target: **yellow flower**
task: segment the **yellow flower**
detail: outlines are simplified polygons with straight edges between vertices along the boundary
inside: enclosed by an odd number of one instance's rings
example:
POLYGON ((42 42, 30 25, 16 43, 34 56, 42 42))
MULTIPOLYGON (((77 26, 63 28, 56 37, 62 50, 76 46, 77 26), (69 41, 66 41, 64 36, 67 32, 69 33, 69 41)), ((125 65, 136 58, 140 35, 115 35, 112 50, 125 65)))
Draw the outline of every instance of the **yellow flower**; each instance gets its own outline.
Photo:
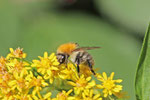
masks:
POLYGON ((57 97, 52 100, 74 100, 76 99, 72 96, 69 96, 69 95, 73 90, 72 89, 67 92, 63 90, 62 92, 57 94, 57 97))
POLYGON ((9 93, 11 88, 8 86, 8 82, 13 78, 11 74, 7 72, 4 72, 0 74, 0 92, 1 90, 0 94, 1 92, 4 96, 4 94, 8 94, 9 93))
POLYGON ((99 73, 97 76, 97 79, 102 82, 102 84, 101 86, 100 84, 96 86, 100 89, 103 89, 104 97, 107 97, 108 95, 112 95, 112 94, 120 92, 122 90, 122 86, 121 85, 117 85, 114 83, 120 83, 123 81, 121 79, 113 80, 114 74, 114 72, 111 73, 110 77, 107 77, 106 73, 104 71, 102 75, 103 75, 102 77, 99 73))
POLYGON ((64 66, 66 68, 62 69, 62 70, 59 76, 60 78, 65 79, 70 79, 74 81, 75 81, 78 76, 77 70, 76 69, 74 65, 70 63, 68 63, 67 66, 61 65, 62 68, 64 66))
POLYGON ((44 95, 44 100, 51 100, 51 98, 50 98, 52 94, 53 93, 49 92, 48 93, 44 95))
POLYGON ((15 98, 13 94, 11 93, 13 92, 9 92, 9 93, 4 95, 1 99, 2 100, 15 100, 15 98))
POLYGON ((83 94, 82 97, 83 95, 83 100, 102 100, 101 96, 100 98, 100 93, 96 94, 93 93, 93 89, 92 89, 87 93, 89 94, 83 94))
POLYGON ((75 82, 69 81, 68 80, 68 84, 72 85, 74 88, 75 93, 78 95, 83 93, 86 94, 88 93, 89 89, 93 88, 96 84, 94 80, 90 81, 91 79, 91 77, 89 77, 85 78, 84 75, 82 75, 76 79, 75 82))
POLYGON ((2 82, 4 83, 0 83, 0 89, 1 93, 0 93, 4 98, 4 95, 6 95, 10 93, 10 88, 6 82, 2 82))
POLYGON ((31 87, 29 88, 34 87, 36 91, 42 90, 40 89, 43 87, 48 86, 48 82, 47 84, 41 76, 37 76, 37 78, 35 77, 31 71, 30 71, 28 75, 27 75, 25 79, 30 82, 27 84, 25 84, 31 87))
MULTIPOLYGON (((42 95, 40 93, 41 90, 42 90, 42 87, 48 86, 48 83, 45 82, 45 80, 41 76, 37 76, 37 78, 33 74, 31 71, 29 73, 25 79, 26 80, 29 82, 25 84, 28 86, 28 88, 32 88, 33 87, 32 96, 35 100, 38 100, 39 97, 41 99, 43 98, 42 95), (38 95, 36 96, 36 95, 38 95), (38 97, 37 97, 38 96, 38 97)), ((46 97, 47 97, 47 96, 46 97)))
POLYGON ((37 94, 41 96, 39 97, 35 96, 37 95, 32 95, 33 99, 33 100, 52 100, 51 97, 52 93, 51 95, 51 92, 49 92, 44 95, 40 95, 39 93, 37 94), (40 98, 41 99, 39 99, 39 98, 40 98))
POLYGON ((0 73, 0 83, 3 82, 7 82, 12 79, 12 75, 6 71, 2 73, 0 73))
POLYGON ((15 95, 14 94, 15 100, 17 99, 18 100, 33 100, 30 94, 21 94, 23 93, 15 95))
POLYGON ((49 57, 47 52, 44 53, 44 54, 44 57, 40 57, 39 55, 40 60, 33 60, 33 64, 30 66, 35 67, 36 67, 38 72, 42 74, 43 76, 44 74, 44 79, 49 79, 49 81, 52 85, 54 78, 54 77, 58 77, 59 70, 58 67, 59 63, 56 58, 56 56, 53 52, 49 57))
POLYGON ((26 83, 26 80, 24 79, 25 77, 24 71, 23 69, 21 73, 15 72, 13 73, 14 79, 9 81, 8 85, 10 86, 12 91, 17 91, 15 90, 16 88, 19 92, 23 92, 21 91, 27 92, 23 90, 27 90, 26 89, 28 90, 25 83, 26 83))
POLYGON ((92 73, 89 67, 90 66, 84 65, 86 64, 82 64, 78 67, 80 67, 80 74, 82 74, 86 77, 88 77, 92 75, 92 73))
POLYGON ((3 73, 1 72, 8 70, 6 68, 6 64, 7 60, 3 57, 1 57, 0 60, 0 73, 3 73))
POLYGON ((81 64, 80 67, 80 73, 77 72, 76 67, 76 65, 72 63, 66 63, 68 64, 64 65, 63 64, 59 66, 65 66, 64 70, 63 68, 59 75, 61 77, 59 78, 66 79, 70 79, 74 81, 75 79, 76 81, 76 77, 77 78, 79 74, 82 75, 83 74, 85 78, 86 78, 92 75, 92 73, 89 67, 84 64, 81 64))
POLYGON ((117 85, 116 83, 121 83, 122 81, 121 79, 113 80, 114 75, 114 71, 108 78, 105 72, 101 75, 102 74, 97 74, 95 75, 100 82, 101 80, 101 84, 96 85, 95 81, 91 78, 92 73, 89 67, 83 64, 80 65, 80 73, 77 72, 77 68, 76 67, 71 61, 66 64, 61 64, 61 66, 57 60, 55 53, 50 54, 49 56, 47 52, 45 52, 43 57, 39 56, 39 60, 34 60, 33 59, 32 64, 27 63, 23 58, 27 57, 26 56, 26 55, 23 51, 23 49, 18 48, 14 51, 11 47, 10 52, 7 56, 6 58, 2 57, 0 57, 0 100, 102 100, 102 98, 100 92, 103 91, 102 97, 106 97, 112 94, 118 98, 123 98, 123 94, 119 91, 123 90, 121 85, 117 85), (59 90, 61 89, 62 92, 58 93, 55 98, 51 99, 51 97, 52 93, 50 92, 52 89, 59 90), (101 89, 100 91, 96 90, 94 90, 98 88, 101 89), (67 90, 69 91, 64 91, 67 90))
MULTIPOLYGON (((70 79, 74 81, 75 79, 76 81, 76 77, 77 78, 79 73, 77 72, 76 68, 77 67, 72 64, 72 63, 68 63, 65 67, 67 68, 64 68, 61 72, 59 76, 61 77, 59 78, 66 79, 70 79)), ((80 67, 80 74, 82 75, 83 74, 85 78, 86 78, 92 75, 92 72, 91 72, 89 67, 84 64, 81 64, 80 67)), ((65 65, 60 65, 63 66, 65 65)))
POLYGON ((6 58, 8 59, 12 57, 13 59, 13 57, 16 58, 26 58, 26 53, 23 52, 23 48, 20 49, 20 48, 15 49, 17 50, 13 50, 13 48, 10 48, 10 52, 7 56, 6 58))
MULTIPOLYGON (((7 64, 6 63, 8 71, 11 73, 14 73, 12 72, 16 71, 20 73, 23 69, 30 69, 30 67, 25 67, 30 65, 28 63, 24 61, 20 61, 16 59, 13 59, 9 60, 7 64)), ((26 71, 26 73, 27 73, 27 72, 26 71)))

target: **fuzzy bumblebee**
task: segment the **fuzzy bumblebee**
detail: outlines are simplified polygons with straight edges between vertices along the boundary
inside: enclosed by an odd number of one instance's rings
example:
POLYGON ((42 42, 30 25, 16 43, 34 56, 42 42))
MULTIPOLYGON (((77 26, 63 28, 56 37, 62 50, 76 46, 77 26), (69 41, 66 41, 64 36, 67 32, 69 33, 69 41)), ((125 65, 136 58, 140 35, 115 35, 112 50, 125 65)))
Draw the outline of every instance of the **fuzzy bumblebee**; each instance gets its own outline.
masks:
POLYGON ((57 58, 61 65, 62 63, 66 63, 70 62, 68 61, 69 57, 70 59, 73 63, 77 64, 77 70, 79 74, 80 70, 79 65, 82 64, 88 66, 93 74, 95 75, 95 73, 93 69, 94 62, 93 57, 85 50, 90 50, 99 48, 101 47, 78 47, 80 46, 76 43, 65 43, 67 44, 63 44, 58 47, 57 52, 57 58))

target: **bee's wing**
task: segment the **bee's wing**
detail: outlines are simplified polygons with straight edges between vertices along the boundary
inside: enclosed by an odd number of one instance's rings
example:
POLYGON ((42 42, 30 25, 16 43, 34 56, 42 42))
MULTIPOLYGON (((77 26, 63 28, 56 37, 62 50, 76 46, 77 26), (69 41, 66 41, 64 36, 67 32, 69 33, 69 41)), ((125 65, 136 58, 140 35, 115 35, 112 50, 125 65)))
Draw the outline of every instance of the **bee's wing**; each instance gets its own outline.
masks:
POLYGON ((76 51, 85 50, 89 50, 101 48, 102 47, 82 47, 78 48, 72 51, 76 51))

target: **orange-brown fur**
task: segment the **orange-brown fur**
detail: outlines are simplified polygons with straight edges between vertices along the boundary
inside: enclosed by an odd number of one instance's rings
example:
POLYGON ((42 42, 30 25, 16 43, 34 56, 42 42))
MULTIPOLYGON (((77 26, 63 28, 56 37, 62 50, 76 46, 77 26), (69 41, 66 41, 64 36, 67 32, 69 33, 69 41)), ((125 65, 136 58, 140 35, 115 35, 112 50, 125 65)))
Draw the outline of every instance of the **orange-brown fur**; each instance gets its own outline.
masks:
POLYGON ((74 50, 78 47, 77 44, 73 43, 69 43, 65 44, 62 44, 62 45, 58 47, 57 52, 58 53, 65 53, 69 55, 71 54, 73 50, 74 50))

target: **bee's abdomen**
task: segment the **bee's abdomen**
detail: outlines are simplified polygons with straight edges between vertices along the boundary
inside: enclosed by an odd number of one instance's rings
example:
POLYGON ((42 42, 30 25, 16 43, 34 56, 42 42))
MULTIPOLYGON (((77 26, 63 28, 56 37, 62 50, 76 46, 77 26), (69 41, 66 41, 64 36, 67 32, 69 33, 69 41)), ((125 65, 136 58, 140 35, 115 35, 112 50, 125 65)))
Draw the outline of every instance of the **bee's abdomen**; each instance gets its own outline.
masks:
POLYGON ((93 69, 92 66, 93 68, 94 62, 94 61, 91 55, 88 53, 84 51, 76 51, 78 52, 74 52, 71 56, 71 60, 75 63, 77 64, 77 71, 80 72, 79 64, 80 66, 80 64, 84 64, 88 65, 91 71, 94 75, 96 74, 93 69))
POLYGON ((83 51, 85 52, 78 52, 77 56, 76 57, 75 63, 79 63, 79 64, 83 63, 87 63, 88 60, 93 66, 94 62, 92 56, 87 52, 83 51), (77 62, 77 59, 79 59, 79 62, 77 62))

